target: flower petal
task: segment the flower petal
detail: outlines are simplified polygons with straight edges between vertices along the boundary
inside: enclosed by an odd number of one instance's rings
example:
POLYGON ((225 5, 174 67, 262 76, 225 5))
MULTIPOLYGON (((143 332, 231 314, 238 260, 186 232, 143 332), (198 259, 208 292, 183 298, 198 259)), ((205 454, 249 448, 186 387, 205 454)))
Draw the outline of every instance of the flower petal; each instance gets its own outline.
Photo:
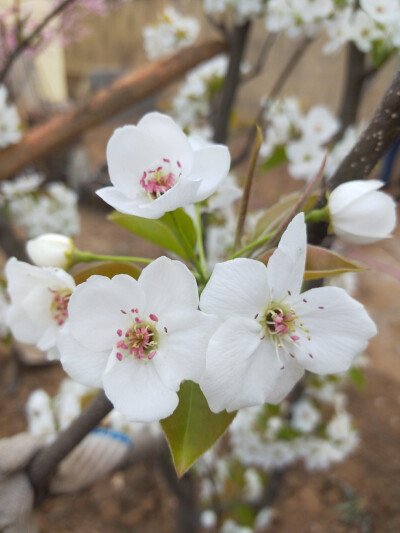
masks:
POLYGON ((180 162, 184 174, 187 175, 191 173, 193 164, 193 151, 187 137, 177 123, 171 117, 155 112, 146 114, 139 122, 137 126, 140 131, 146 133, 156 148, 160 159, 165 158, 170 159, 173 163, 180 162))
POLYGON ((143 422, 150 422, 159 420, 167 417, 174 411, 178 404, 178 396, 175 391, 166 387, 160 378, 154 365, 151 361, 141 361, 128 358, 118 361, 113 352, 106 370, 103 376, 103 384, 105 393, 116 409, 126 416, 130 421, 143 422))
POLYGON ((297 362, 302 365, 305 369, 322 375, 347 371, 355 357, 367 347, 368 339, 375 335, 377 331, 374 323, 367 313, 363 305, 352 298, 342 289, 334 287, 323 287, 306 291, 301 296, 306 302, 300 300, 295 306, 296 313, 309 331, 310 340, 307 339, 307 332, 297 329, 295 334, 301 338, 293 349, 297 362))
MULTIPOLYGON (((128 198, 124 193, 120 192, 117 188, 108 186, 97 190, 96 193, 99 197, 112 207, 118 211, 122 213, 127 214, 138 216, 143 216, 141 210, 146 204, 146 198, 141 196, 137 198, 133 199, 128 198)), ((157 216, 151 217, 148 216, 148 218, 157 218, 157 216)), ((151 202, 152 201, 148 200, 150 206, 151 202)))
POLYGON ((95 351, 111 349, 116 339, 116 331, 131 323, 129 312, 133 307, 143 308, 145 301, 135 279, 127 275, 122 274, 116 276, 111 280, 102 276, 92 276, 85 282, 78 286, 76 290, 72 295, 68 306, 69 320, 72 335, 84 346, 95 351))
POLYGON ((135 126, 129 125, 118 129, 114 132, 107 145, 107 162, 111 182, 115 187, 129 199, 134 199, 142 189, 140 185, 140 180, 144 172, 151 168, 152 163, 161 157, 157 145, 154 141, 151 135, 135 126))
POLYGON ((6 320, 7 324, 10 328, 13 335, 18 341, 30 344, 35 344, 43 332, 43 329, 31 321, 25 310, 18 306, 10 306, 7 311, 6 316, 6 320))
POLYGON ((221 318, 226 318, 234 315, 252 318, 258 313, 262 312, 268 300, 269 292, 267 277, 267 270, 263 264, 255 260, 244 258, 238 258, 222 263, 217 264, 200 298, 200 308, 205 312, 211 314, 215 314, 221 318))
POLYGON ((333 190, 330 195, 328 204, 331 215, 335 215, 354 202, 359 200, 364 195, 381 188, 384 184, 381 180, 354 180, 346 183, 342 184, 333 190))
POLYGON ((146 295, 147 303, 147 313, 151 313, 158 316, 162 316, 172 311, 185 310, 195 310, 198 306, 198 291, 196 281, 193 275, 183 263, 168 258, 163 256, 157 259, 143 269, 138 281, 138 284, 142 292, 146 295))
POLYGON ((200 386, 213 412, 218 412, 224 409, 231 411, 243 407, 262 404, 264 400, 263 377, 259 372, 259 358, 254 358, 254 353, 260 344, 260 338, 261 326, 254 320, 237 317, 232 317, 222 324, 211 338, 206 352, 206 369, 200 381, 200 386))
POLYGON ((195 181, 200 180, 200 186, 197 195, 196 202, 203 201, 214 193, 228 174, 230 166, 230 154, 228 148, 222 145, 212 145, 199 149, 194 152, 194 159, 193 170, 189 179, 195 181))
POLYGON ((164 318, 167 329, 166 333, 161 333, 158 351, 153 361, 159 375, 165 385, 177 391, 182 380, 191 380, 198 383, 205 369, 206 351, 209 340, 219 324, 218 319, 214 316, 205 314, 200 311, 185 310, 180 312, 175 312, 164 318))
POLYGON ((110 355, 110 350, 102 350, 96 351, 91 348, 87 348, 77 341, 71 334, 70 328, 67 324, 60 332, 58 337, 57 344, 60 354, 60 361, 65 371, 69 374, 71 378, 84 385, 98 388, 102 387, 102 375, 106 367, 108 359, 110 355))
POLYGON ((299 213, 292 220, 283 234, 277 249, 270 258, 267 266, 268 276, 268 281, 272 301, 280 302, 288 293, 297 294, 300 292, 304 273, 306 254, 306 229, 303 213, 299 213))

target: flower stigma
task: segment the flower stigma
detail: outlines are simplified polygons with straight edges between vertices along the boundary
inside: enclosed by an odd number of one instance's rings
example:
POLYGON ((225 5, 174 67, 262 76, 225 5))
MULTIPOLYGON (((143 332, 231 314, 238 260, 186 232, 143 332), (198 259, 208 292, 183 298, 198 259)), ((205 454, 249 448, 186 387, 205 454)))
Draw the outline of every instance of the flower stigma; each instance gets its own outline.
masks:
MULTIPOLYGON (((300 329, 307 335, 307 339, 311 341, 310 331, 304 327, 304 322, 299 321, 299 317, 296 313, 294 309, 286 305, 271 302, 267 310, 260 316, 259 321, 263 329, 261 340, 268 336, 275 348, 276 355, 283 371, 285 367, 279 355, 279 349, 283 349, 290 357, 295 358, 295 355, 291 352, 290 347, 292 345, 299 347, 298 342, 301 338, 298 334, 300 329)), ((312 354, 307 354, 312 358, 312 354)), ((257 314, 255 318, 259 318, 257 314)))
POLYGON ((171 168, 171 163, 169 159, 163 157, 162 161, 156 162, 153 168, 143 172, 140 182, 141 185, 151 199, 156 199, 167 192, 169 190, 178 182, 182 174, 181 169, 182 167, 180 162, 176 160, 177 171, 173 172, 171 168))
MULTIPOLYGON (((158 342, 158 334, 155 325, 158 321, 158 317, 154 314, 149 315, 150 321, 141 319, 138 314, 139 310, 135 308, 131 309, 132 319, 132 325, 125 330, 119 329, 116 332, 119 339, 116 344, 116 357, 120 362, 126 357, 131 356, 135 359, 148 361, 153 359, 157 352, 158 342)), ((124 310, 122 314, 127 314, 124 310)))
POLYGON ((54 320, 58 326, 62 326, 66 321, 68 317, 68 305, 69 301, 72 291, 68 289, 62 289, 58 290, 54 289, 49 289, 53 296, 50 308, 51 313, 54 320))

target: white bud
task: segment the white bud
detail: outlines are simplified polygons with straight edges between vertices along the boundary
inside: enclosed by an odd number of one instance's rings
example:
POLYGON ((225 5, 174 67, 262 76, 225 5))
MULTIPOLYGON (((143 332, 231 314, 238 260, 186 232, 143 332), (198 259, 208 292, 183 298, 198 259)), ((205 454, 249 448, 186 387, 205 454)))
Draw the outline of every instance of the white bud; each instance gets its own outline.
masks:
POLYGON ((377 190, 383 186, 383 182, 376 180, 357 180, 342 184, 332 191, 328 201, 332 231, 343 240, 352 244, 368 244, 389 237, 396 224, 396 205, 394 201, 389 195, 377 190))
POLYGON ((66 269, 70 266, 70 254, 74 248, 74 243, 72 239, 60 234, 44 234, 34 239, 28 241, 26 245, 27 252, 30 258, 35 265, 43 267, 51 266, 66 269))

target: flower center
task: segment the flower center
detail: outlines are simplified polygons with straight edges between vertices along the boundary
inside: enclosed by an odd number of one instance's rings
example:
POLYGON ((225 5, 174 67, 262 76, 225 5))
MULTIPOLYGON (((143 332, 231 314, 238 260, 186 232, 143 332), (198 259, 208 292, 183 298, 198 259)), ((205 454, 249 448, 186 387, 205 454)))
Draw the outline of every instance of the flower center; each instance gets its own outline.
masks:
POLYGON ((72 291, 68 289, 54 290, 56 289, 49 289, 53 296, 52 302, 50 306, 50 310, 53 318, 58 325, 61 326, 64 324, 68 317, 68 305, 69 301, 72 291))
MULTIPOLYGON (((116 344, 117 351, 115 356, 120 362, 126 357, 130 356, 136 359, 143 360, 152 360, 157 353, 158 339, 158 334, 155 325, 158 321, 157 315, 149 314, 150 321, 145 321, 140 318, 138 309, 131 309, 133 321, 131 326, 124 331, 119 328, 116 333, 120 339, 116 344)), ((121 311, 125 314, 127 312, 121 311)))
MULTIPOLYGON (((264 330, 261 339, 268 337, 275 347, 277 358, 281 365, 281 369, 285 369, 279 354, 279 349, 282 349, 293 358, 296 358, 291 351, 291 345, 298 346, 297 342, 300 340, 299 331, 300 330, 307 334, 307 340, 311 339, 309 330, 304 327, 304 323, 300 321, 294 309, 281 303, 279 304, 272 302, 270 306, 258 320, 264 330)), ((256 319, 259 317, 256 314, 256 319)), ((313 356, 309 354, 311 358, 313 356)))
POLYGON ((144 171, 140 183, 143 188, 151 199, 156 199, 172 188, 179 180, 181 176, 181 165, 179 161, 176 161, 177 171, 174 172, 171 167, 171 163, 169 159, 163 157, 162 161, 155 163, 154 168, 144 171))

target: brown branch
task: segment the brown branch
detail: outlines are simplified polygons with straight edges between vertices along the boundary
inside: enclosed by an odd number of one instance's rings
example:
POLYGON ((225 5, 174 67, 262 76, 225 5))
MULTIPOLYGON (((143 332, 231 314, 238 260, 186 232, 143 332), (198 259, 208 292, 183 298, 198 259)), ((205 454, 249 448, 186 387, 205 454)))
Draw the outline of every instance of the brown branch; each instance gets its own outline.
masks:
POLYGON ((230 40, 229 61, 228 69, 224 84, 214 103, 214 118, 213 122, 214 130, 214 141, 218 143, 225 143, 228 135, 229 122, 237 91, 240 80, 240 67, 245 50, 251 26, 251 22, 249 21, 244 24, 239 26, 235 26, 230 40))
POLYGON ((252 80, 260 74, 262 70, 272 48, 278 36, 278 33, 269 33, 266 38, 261 48, 258 56, 254 64, 252 69, 244 76, 243 75, 242 83, 246 83, 252 80))
POLYGON ((46 494, 49 480, 56 470, 58 465, 67 455, 92 429, 96 427, 105 416, 111 411, 113 407, 111 403, 102 390, 96 397, 82 412, 79 417, 72 422, 70 426, 60 433, 56 441, 47 447, 41 450, 32 460, 28 468, 28 475, 34 489, 37 503, 40 503, 46 494))
POLYGON ((85 102, 65 113, 57 115, 45 123, 34 128, 27 133, 18 144, 10 146, 0 153, 0 180, 8 179, 12 177, 25 166, 52 152, 54 148, 67 144, 85 131, 103 122, 116 114, 173 82, 187 71, 203 61, 208 59, 226 50, 227 44, 220 40, 214 40, 184 49, 162 60, 150 64, 119 79, 110 87, 97 92, 85 102))
MULTIPOLYGON (((370 122, 350 152, 343 160, 327 184, 327 190, 331 191, 339 185, 352 180, 366 179, 377 163, 396 140, 400 140, 400 68, 393 78, 372 118, 370 122)), ((312 244, 318 244, 326 237, 327 225, 323 223, 310 223, 308 227, 308 241, 312 244)), ((324 191, 314 208, 322 208, 326 202, 326 195, 324 191)))
POLYGON ((0 246, 9 258, 13 256, 22 261, 29 262, 28 256, 26 252, 24 243, 19 239, 15 233, 12 224, 8 220, 3 213, 0 212, 0 246))
POLYGON ((0 72, 0 84, 3 83, 9 71, 16 60, 31 44, 40 34, 51 21, 65 10, 70 5, 77 0, 64 0, 44 18, 28 36, 24 38, 10 54, 0 72))

